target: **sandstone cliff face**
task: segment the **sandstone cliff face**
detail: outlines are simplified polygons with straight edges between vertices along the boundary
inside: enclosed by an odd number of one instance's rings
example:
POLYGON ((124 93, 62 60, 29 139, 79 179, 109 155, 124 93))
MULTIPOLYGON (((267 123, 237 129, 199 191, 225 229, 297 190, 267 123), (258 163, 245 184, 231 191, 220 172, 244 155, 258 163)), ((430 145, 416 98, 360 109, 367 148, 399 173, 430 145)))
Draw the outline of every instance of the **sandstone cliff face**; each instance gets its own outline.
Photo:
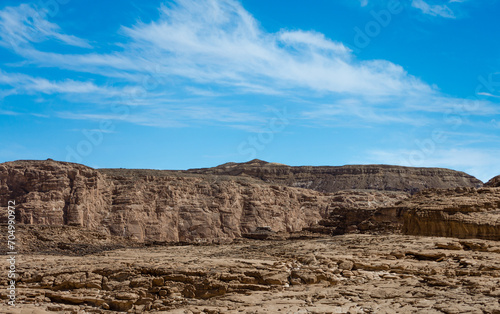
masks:
MULTIPOLYGON (((259 226, 269 226, 275 231, 297 231, 318 221, 326 208, 328 196, 309 190, 257 183, 247 180, 228 180, 223 178, 175 176, 174 172, 156 176, 142 175, 140 171, 125 172, 123 176, 111 175, 80 165, 50 161, 22 161, 2 164, 0 168, 0 202, 6 206, 8 200, 16 200, 17 220, 25 224, 78 226, 108 234, 134 238, 140 241, 201 241, 215 239, 221 240, 239 237, 241 233, 255 230, 259 226)), ((4 214, 2 222, 7 221, 4 214)))
MULTIPOLYGON (((377 229, 372 226, 368 228, 364 227, 364 222, 370 219, 375 215, 379 215, 378 209, 389 206, 393 206, 397 203, 408 198, 408 194, 401 192, 373 191, 369 192, 365 191, 341 191, 334 194, 329 200, 327 209, 323 219, 313 226, 306 228, 306 230, 325 234, 336 235, 347 233, 357 232, 370 230, 373 231, 377 229)), ((383 229, 387 230, 387 225, 383 229)))
POLYGON ((361 189, 414 192, 429 188, 482 187, 481 181, 465 173, 448 169, 436 168, 418 168, 383 165, 352 165, 336 167, 327 166, 317 167, 308 166, 294 167, 273 163, 269 163, 259 160, 253 160, 246 163, 228 163, 214 168, 194 169, 188 170, 188 173, 229 175, 238 176, 248 176, 265 181, 289 186, 305 188, 323 192, 334 192, 342 190, 361 189))
POLYGON ((500 240, 500 188, 483 188, 479 189, 469 188, 458 188, 453 190, 427 190, 416 195, 398 205, 403 221, 402 231, 407 234, 416 235, 453 237, 462 238, 478 238, 494 240, 500 240))
MULTIPOLYGON (((342 186, 388 189, 417 190, 421 186, 445 184, 451 185, 460 184, 467 186, 475 183, 474 179, 463 174, 448 170, 430 169, 427 174, 424 169, 409 169, 401 167, 367 166, 337 167, 301 167, 297 168, 261 162, 239 165, 230 164, 208 170, 175 171, 108 169, 97 170, 81 165, 48 160, 44 161, 19 161, 0 164, 0 201, 4 208, 9 200, 16 200, 17 220, 23 224, 79 227, 106 235, 118 236, 141 242, 226 241, 254 231, 259 227, 267 227, 276 232, 296 232, 304 229, 331 234, 376 230, 396 230, 402 227, 402 213, 415 208, 412 204, 394 206, 408 197, 403 191, 352 190, 326 193, 286 185, 303 185, 298 178, 307 178, 308 186, 335 188, 342 186), (417 179, 422 180, 414 187, 405 184, 417 179), (439 173, 443 177, 431 177, 439 173), (400 181, 393 180, 396 175, 400 181)), ((414 234, 433 232, 415 231, 414 227, 405 227, 406 232, 414 234)), ((6 210, 1 211, 0 222, 6 222, 6 210)))
POLYGON ((0 164, 0 199, 2 206, 9 200, 16 200, 17 220, 27 224, 52 225, 70 225, 92 227, 98 227, 92 218, 99 215, 109 195, 109 189, 102 175, 91 168, 82 165, 49 161, 20 161, 0 164))

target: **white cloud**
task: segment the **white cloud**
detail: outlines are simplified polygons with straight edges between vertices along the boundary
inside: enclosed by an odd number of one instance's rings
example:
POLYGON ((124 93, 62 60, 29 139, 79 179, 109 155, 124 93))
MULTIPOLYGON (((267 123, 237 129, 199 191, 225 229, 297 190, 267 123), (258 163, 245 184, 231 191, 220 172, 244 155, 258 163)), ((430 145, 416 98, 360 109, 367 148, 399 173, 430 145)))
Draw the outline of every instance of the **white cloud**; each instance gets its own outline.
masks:
POLYGON ((161 7, 162 16, 160 20, 149 24, 139 24, 122 30, 133 40, 132 48, 144 58, 155 64, 159 64, 163 72, 178 75, 202 83, 210 82, 236 87, 243 84, 266 87, 272 86, 276 90, 303 88, 321 92, 341 93, 372 96, 428 92, 433 91, 428 85, 405 72, 403 68, 390 62, 382 60, 356 61, 350 50, 342 44, 328 39, 319 33, 302 31, 282 31, 275 33, 266 33, 259 27, 257 22, 238 2, 230 0, 212 1, 202 1, 182 0, 172 7, 161 7))
POLYGON ((0 109, 0 115, 6 115, 15 116, 20 114, 20 113, 8 110, 4 110, 0 109))
POLYGON ((298 46, 303 45, 307 49, 312 49, 329 50, 334 53, 340 55, 338 56, 345 55, 347 58, 349 55, 350 49, 346 48, 342 43, 337 43, 325 38, 324 34, 308 31, 282 31, 278 36, 280 41, 291 46, 298 46))
POLYGON ((12 87, 11 92, 14 94, 22 92, 30 94, 35 92, 39 92, 44 94, 65 93, 73 93, 86 94, 90 93, 113 94, 114 92, 108 89, 98 86, 91 82, 84 82, 71 80, 57 81, 51 81, 44 78, 34 77, 19 73, 7 73, 0 70, 0 85, 7 85, 12 87))
MULTIPOLYGON (((66 55, 36 50, 32 47, 17 48, 17 52, 31 61, 43 66, 52 66, 75 71, 89 72, 108 77, 116 77, 126 80, 139 80, 154 68, 161 75, 182 77, 204 84, 217 84, 245 92, 274 94, 299 88, 318 92, 339 93, 367 96, 390 95, 407 95, 433 92, 431 87, 406 72, 402 67, 385 60, 357 61, 350 50, 341 43, 325 38, 323 34, 312 32, 283 30, 276 33, 267 33, 260 28, 257 21, 237 2, 232 0, 208 1, 181 0, 169 7, 162 6, 160 20, 146 24, 139 23, 131 27, 123 27, 122 30, 132 41, 124 46, 124 51, 107 54, 96 54, 66 55)), ((56 37, 55 26, 50 26, 46 32, 56 37)), ((16 35, 24 41, 26 36, 22 32, 16 35)))
POLYGON ((496 98, 500 98, 500 96, 498 95, 494 95, 490 93, 484 92, 479 92, 481 93, 477 93, 477 95, 484 96, 486 96, 496 98))
MULTIPOLYGON (((179 0, 167 6, 161 6, 159 19, 148 23, 139 22, 132 26, 121 28, 121 33, 129 39, 115 51, 105 54, 94 53, 82 54, 63 54, 37 50, 33 45, 23 45, 15 50, 31 64, 47 67, 55 67, 80 73, 84 72, 117 81, 117 87, 100 86, 93 81, 83 82, 70 79, 55 81, 18 74, 9 74, 0 71, 0 83, 12 86, 9 92, 79 94, 79 98, 66 100, 102 104, 109 104, 109 98, 121 93, 127 97, 138 94, 130 105, 150 107, 148 114, 144 112, 141 119, 128 119, 130 123, 147 124, 146 118, 157 120, 162 116, 169 120, 198 119, 185 113, 199 107, 217 107, 216 100, 212 98, 209 106, 199 103, 209 97, 239 93, 274 95, 286 99, 309 99, 329 97, 329 105, 310 105, 297 115, 300 119, 323 120, 341 117, 353 117, 374 123, 401 123, 419 126, 427 122, 418 115, 424 112, 445 112, 461 106, 466 100, 453 98, 442 94, 434 87, 407 73, 401 66, 385 60, 358 61, 354 53, 342 44, 313 31, 281 30, 275 33, 266 32, 252 16, 236 0, 179 0), (144 83, 150 79, 159 86, 144 91, 144 83), (197 98, 200 102, 188 106, 182 99, 188 97, 197 98), (190 87, 183 83, 171 86, 170 82, 189 82, 190 87), (180 111, 176 106, 183 105, 187 110, 180 111)), ((32 6, 22 5, 16 8, 6 8, 0 12, 0 29, 6 30, 6 36, 28 44, 34 41, 29 34, 16 30, 15 25, 29 25, 44 30, 45 38, 59 39, 68 44, 83 43, 73 37, 64 35, 58 26, 47 21, 45 15, 40 15, 41 20, 26 22, 26 16, 34 15, 32 6)), ((485 100, 482 105, 468 115, 498 114, 498 110, 485 100)), ((204 116, 220 123, 233 123, 241 121, 239 117, 232 121, 230 117, 237 112, 229 114, 211 114, 204 116)), ((421 0, 412 2, 430 15, 440 11, 421 0)), ((162 125, 160 120, 150 125, 162 125)), ((248 124, 239 127, 249 129, 248 124)))
POLYGON ((59 26, 47 20, 47 11, 32 4, 22 4, 16 7, 7 7, 0 11, 0 45, 4 46, 10 46, 15 49, 25 45, 40 42, 51 39, 55 39, 68 45, 86 48, 91 48, 88 42, 84 40, 74 36, 61 33, 59 26))
POLYGON ((337 127, 341 127, 348 123, 352 126, 358 127, 369 124, 401 124, 415 126, 421 126, 427 124, 427 119, 408 112, 400 108, 387 106, 377 108, 373 108, 370 104, 365 104, 358 100, 348 99, 342 99, 333 104, 325 104, 317 106, 315 109, 302 112, 303 117, 312 121, 315 123, 324 122, 337 127))
MULTIPOLYGON (((429 4, 423 0, 413 0, 411 6, 412 4, 412 7, 416 8, 422 11, 422 13, 433 16, 439 16, 445 18, 456 18, 456 17, 453 11, 445 4, 437 5, 433 5, 429 4)), ((451 0, 450 3, 453 2, 464 2, 462 1, 456 1, 451 0)))
POLYGON ((258 116, 253 114, 236 111, 232 109, 207 106, 159 106, 155 105, 147 108, 135 108, 134 114, 120 113, 90 113, 58 112, 56 116, 63 119, 100 121, 104 120, 115 121, 121 121, 146 126, 167 128, 172 127, 186 127, 190 125, 192 121, 203 121, 209 123, 223 123, 233 128, 242 128, 250 123, 261 123, 265 121, 265 117, 258 116))

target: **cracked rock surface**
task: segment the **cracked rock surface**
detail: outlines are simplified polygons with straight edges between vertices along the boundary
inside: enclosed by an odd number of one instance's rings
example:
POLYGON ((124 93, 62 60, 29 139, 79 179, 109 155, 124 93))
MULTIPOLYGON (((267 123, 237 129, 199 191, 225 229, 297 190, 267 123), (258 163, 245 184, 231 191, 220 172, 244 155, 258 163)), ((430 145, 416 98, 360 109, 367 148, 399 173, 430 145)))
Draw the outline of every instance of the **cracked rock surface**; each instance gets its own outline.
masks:
MULTIPOLYGON (((119 311, 133 313, 149 312, 154 313, 500 313, 500 243, 494 241, 394 235, 377 236, 373 235, 352 235, 295 240, 262 241, 245 239, 231 244, 209 245, 160 246, 146 248, 126 248, 82 256, 52 255, 18 255, 19 278, 17 283, 18 305, 14 310, 3 304, 0 308, 3 313, 110 313, 119 311)), ((6 286, 2 286, 1 299, 6 300, 6 286)), ((0 266, 5 270, 8 265, 3 259, 0 266)))

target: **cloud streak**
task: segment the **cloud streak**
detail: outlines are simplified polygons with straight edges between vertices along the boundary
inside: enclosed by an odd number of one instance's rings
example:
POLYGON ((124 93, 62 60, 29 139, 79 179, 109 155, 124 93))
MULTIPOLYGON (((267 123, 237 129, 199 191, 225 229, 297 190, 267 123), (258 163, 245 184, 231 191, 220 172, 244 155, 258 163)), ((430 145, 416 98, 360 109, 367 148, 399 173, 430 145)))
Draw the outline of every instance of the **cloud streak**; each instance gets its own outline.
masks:
POLYGON ((30 94, 39 92, 45 94, 90 94, 99 93, 105 95, 112 95, 116 92, 106 88, 100 87, 91 82, 86 82, 70 80, 70 79, 62 81, 53 81, 43 78, 31 76, 19 73, 7 73, 0 70, 0 85, 9 86, 11 87, 11 94, 16 94, 23 93, 30 94))
POLYGON ((277 33, 268 33, 259 28, 257 21, 237 2, 232 0, 210 1, 200 1, 182 0, 169 7, 162 7, 160 21, 147 24, 138 24, 130 28, 124 27, 123 31, 133 40, 132 47, 148 59, 162 68, 162 72, 180 76, 202 83, 210 82, 237 87, 243 84, 264 87, 272 86, 276 91, 300 88, 321 92, 371 96, 412 93, 433 92, 429 86, 405 72, 403 68, 390 62, 382 60, 357 61, 350 50, 341 43, 333 41, 316 32, 283 30, 277 33))
MULTIPOLYGON (((429 4, 423 0, 413 0, 411 6, 419 10, 424 14, 432 16, 437 16, 445 18, 450 18, 452 19, 457 18, 456 17, 454 13, 447 4, 445 4, 433 5, 429 4)), ((463 1, 451 0, 449 2, 449 3, 456 2, 461 2, 463 1)))
POLYGON ((19 47, 41 42, 48 40, 56 40, 67 45, 85 48, 93 48, 87 41, 74 36, 62 33, 60 27, 56 24, 49 22, 47 19, 48 12, 44 9, 38 8, 32 4, 22 4, 17 7, 7 7, 0 11, 0 42, 4 47, 9 45, 16 50, 19 47))
MULTIPOLYGON (((131 27, 123 27, 122 32, 128 36, 131 42, 125 45, 125 51, 106 54, 62 54, 40 51, 30 46, 17 48, 17 52, 29 60, 43 66, 51 66, 76 71, 87 71, 98 75, 128 79, 138 79, 153 67, 162 75, 186 78, 203 84, 214 83, 245 92, 264 92, 275 93, 301 88, 311 91, 369 96, 424 93, 433 92, 428 85, 407 73, 402 67, 384 60, 356 61, 351 51, 341 43, 330 40, 322 34, 309 31, 298 31, 282 30, 277 33, 267 33, 260 28, 257 21, 237 2, 232 0, 204 1, 181 0, 174 4, 160 7, 161 19, 147 24, 139 23, 131 27)), ((29 35, 14 32, 14 25, 26 25, 19 12, 30 13, 33 8, 22 5, 16 9, 7 8, 2 11, 3 17, 12 11, 17 13, 13 23, 4 22, 5 35, 2 39, 4 44, 13 38, 18 42, 26 43, 35 41, 29 35)), ((50 22, 32 22, 45 35, 40 39, 58 38, 69 44, 83 44, 76 39, 71 40, 58 32, 59 28, 50 22)))
MULTIPOLYGON (((17 7, 7 7, 0 11, 0 37, 2 45, 25 58, 28 64, 62 69, 94 76, 96 80, 78 81, 69 78, 57 81, 16 73, 0 71, 0 84, 12 87, 3 97, 13 94, 79 94, 79 100, 103 105, 110 104, 110 97, 121 96, 120 101, 130 105, 148 107, 140 110, 142 118, 128 119, 130 123, 146 125, 146 120, 163 116, 169 121, 184 121, 174 125, 189 125, 185 120, 208 121, 185 113, 191 110, 198 113, 200 107, 215 108, 221 105, 221 95, 272 95, 288 101, 303 100, 309 104, 300 109, 299 118, 315 121, 352 117, 371 123, 398 123, 418 126, 428 123, 418 115, 427 112, 445 113, 466 101, 443 95, 439 90, 406 72, 402 67, 387 60, 358 60, 355 54, 342 43, 332 40, 317 32, 283 29, 274 33, 266 32, 240 2, 233 0, 179 0, 159 7, 160 18, 148 23, 139 22, 131 26, 122 26, 120 31, 127 39, 119 49, 106 53, 63 54, 51 51, 43 51, 36 48, 38 42, 56 40, 68 45, 86 48, 91 46, 84 40, 64 33, 59 26, 48 21, 46 11, 37 12, 35 6, 23 4, 17 7), (95 83, 104 79, 116 82, 113 87, 95 83), (191 98, 194 103, 186 104, 186 98, 191 98), (18 42, 12 47, 9 42, 18 42)), ((448 7, 428 4, 422 0, 413 0, 412 5, 426 14, 444 16, 448 7)), ((469 115, 481 115, 499 113, 488 101, 482 101, 478 109, 469 115)), ((234 113, 206 115, 216 123, 228 123, 241 122, 240 118, 230 121, 234 113)), ((106 115, 98 107, 94 112, 84 111, 81 116, 89 118, 93 115, 106 115)), ((248 124, 258 121, 247 116, 248 124)), ((66 101, 77 102, 67 96, 66 101)), ((149 123, 154 127, 163 123, 149 123)), ((242 128, 252 129, 247 125, 242 128)))

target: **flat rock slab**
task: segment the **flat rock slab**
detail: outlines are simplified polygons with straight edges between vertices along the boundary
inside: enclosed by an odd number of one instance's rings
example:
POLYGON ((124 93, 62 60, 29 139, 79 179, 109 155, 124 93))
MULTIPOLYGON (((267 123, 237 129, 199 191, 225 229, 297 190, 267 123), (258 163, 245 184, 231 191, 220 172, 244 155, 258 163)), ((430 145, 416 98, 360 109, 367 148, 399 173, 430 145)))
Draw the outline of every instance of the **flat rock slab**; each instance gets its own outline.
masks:
MULTIPOLYGON (((485 240, 458 240, 447 238, 393 235, 379 236, 358 234, 305 240, 272 241, 246 240, 233 244, 200 246, 196 245, 123 249, 82 256, 48 255, 18 255, 17 266, 18 271, 16 309, 7 305, 7 286, 0 286, 0 313, 109 313, 119 311, 134 313, 364 313, 495 313, 500 311, 499 295, 500 279, 500 253, 497 242, 485 240)), ((1 259, 0 265, 5 271, 8 267, 7 260, 1 259)))

